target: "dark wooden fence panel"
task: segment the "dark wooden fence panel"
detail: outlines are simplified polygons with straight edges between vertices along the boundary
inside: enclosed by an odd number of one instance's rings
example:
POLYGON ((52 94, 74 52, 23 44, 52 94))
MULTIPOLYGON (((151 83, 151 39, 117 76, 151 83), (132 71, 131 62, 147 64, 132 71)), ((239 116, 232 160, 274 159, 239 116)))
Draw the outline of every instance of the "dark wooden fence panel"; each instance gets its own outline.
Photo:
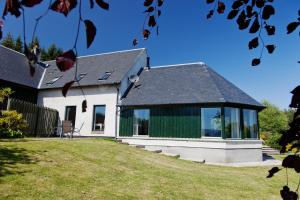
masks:
POLYGON ((38 105, 23 101, 15 99, 10 98, 8 102, 8 109, 11 110, 15 110, 20 113, 22 113, 25 120, 27 121, 28 125, 28 129, 25 131, 28 136, 43 137, 55 136, 55 128, 57 127, 58 117, 58 111, 52 109, 39 106, 38 105))

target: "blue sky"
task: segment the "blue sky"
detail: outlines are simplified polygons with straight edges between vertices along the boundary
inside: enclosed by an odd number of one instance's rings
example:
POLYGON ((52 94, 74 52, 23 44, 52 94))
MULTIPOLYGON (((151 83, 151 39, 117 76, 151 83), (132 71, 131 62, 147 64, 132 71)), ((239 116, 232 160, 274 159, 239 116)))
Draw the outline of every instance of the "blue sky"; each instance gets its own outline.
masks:
MULTIPOLYGON (((300 39, 298 33, 286 36, 286 25, 297 18, 297 13, 300 6, 300 0, 275 1, 276 15, 271 18, 271 24, 277 25, 276 36, 270 37, 265 37, 266 43, 275 43, 277 47, 271 56, 266 51, 261 64, 255 68, 250 66, 252 58, 259 56, 260 49, 248 51, 248 41, 256 36, 251 35, 246 31, 239 31, 234 22, 226 20, 226 15, 216 15, 210 20, 206 20, 206 15, 210 8, 203 0, 194 1, 190 0, 185 1, 179 0, 166 0, 159 20, 160 32, 159 37, 153 34, 149 40, 140 42, 138 46, 147 48, 150 57, 152 66, 157 66, 201 61, 205 63, 246 92, 258 100, 266 99, 282 108, 288 108, 291 96, 289 92, 300 83, 300 66, 297 62, 300 58, 300 39)), ((97 28, 97 36, 89 50, 86 46, 85 31, 83 25, 80 33, 79 50, 79 55, 85 55, 113 51, 132 49, 132 40, 141 33, 144 16, 143 0, 129 0, 125 1, 115 0, 107 0, 110 4, 110 11, 102 10, 96 6, 92 11, 88 9, 88 1, 84 1, 83 18, 93 20, 97 28)), ((37 31, 42 46, 49 46, 52 42, 67 50, 73 46, 76 32, 77 13, 74 9, 67 18, 60 14, 50 12, 41 22, 37 31)), ((48 0, 32 9, 26 9, 27 35, 27 40, 30 40, 35 19, 45 10, 48 0)), ((22 20, 7 15, 4 28, 4 34, 10 32, 15 36, 22 34, 22 20)), ((0 8, 2 11, 5 1, 0 1, 0 8)))

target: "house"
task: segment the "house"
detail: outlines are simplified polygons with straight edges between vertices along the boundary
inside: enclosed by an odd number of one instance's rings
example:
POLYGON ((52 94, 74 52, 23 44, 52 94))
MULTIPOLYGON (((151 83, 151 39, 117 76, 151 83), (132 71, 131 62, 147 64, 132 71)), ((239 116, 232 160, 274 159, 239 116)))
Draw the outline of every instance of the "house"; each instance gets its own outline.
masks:
MULTIPOLYGON (((80 128, 80 136, 90 136, 119 138, 124 142, 135 145, 141 145, 150 150, 161 150, 166 153, 177 154, 184 159, 200 161, 224 163, 262 161, 262 143, 259 138, 258 112, 265 107, 218 74, 204 63, 195 63, 156 67, 150 67, 146 49, 133 49, 130 50, 78 57, 78 64, 77 81, 68 92, 67 97, 62 96, 61 89, 65 83, 74 80, 75 68, 63 73, 57 69, 55 61, 49 61, 50 67, 37 74, 38 84, 32 85, 33 89, 37 90, 37 104, 59 110, 59 121, 66 120, 71 121, 76 128, 80 128), (87 112, 81 113, 81 105, 83 100, 87 100, 87 112)), ((5 81, 14 82, 14 79, 5 81)))

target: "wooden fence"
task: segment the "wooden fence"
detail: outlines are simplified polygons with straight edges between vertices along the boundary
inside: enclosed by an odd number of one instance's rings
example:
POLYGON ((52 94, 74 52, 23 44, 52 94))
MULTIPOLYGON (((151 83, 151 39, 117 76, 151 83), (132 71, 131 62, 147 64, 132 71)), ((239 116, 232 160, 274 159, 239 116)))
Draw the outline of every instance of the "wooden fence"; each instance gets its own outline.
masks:
POLYGON ((39 106, 38 105, 23 101, 15 99, 10 98, 8 101, 7 105, 7 109, 10 110, 15 110, 20 113, 22 113, 24 118, 27 122, 28 123, 28 127, 26 131, 25 131, 28 136, 41 137, 47 137, 54 136, 56 135, 55 128, 57 127, 58 119, 58 111, 53 109, 48 108, 39 106))

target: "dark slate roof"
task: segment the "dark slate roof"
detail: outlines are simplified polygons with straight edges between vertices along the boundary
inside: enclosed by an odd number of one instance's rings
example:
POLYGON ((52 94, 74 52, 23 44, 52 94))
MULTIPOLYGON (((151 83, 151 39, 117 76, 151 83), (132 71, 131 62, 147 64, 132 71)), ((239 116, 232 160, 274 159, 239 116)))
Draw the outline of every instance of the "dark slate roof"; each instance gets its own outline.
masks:
POLYGON ((40 68, 37 68, 34 77, 31 77, 27 60, 24 55, 20 53, 0 45, 0 79, 7 81, 12 82, 33 88, 37 88, 39 84, 42 74, 44 70, 40 68))
MULTIPOLYGON (((88 56, 83 56, 78 58, 78 74, 82 73, 86 73, 86 75, 80 82, 80 86, 102 85, 107 84, 115 84, 120 83, 123 77, 136 62, 138 58, 141 54, 145 53, 146 49, 134 49, 132 50, 120 51, 116 52, 106 53, 88 56), (106 80, 99 81, 100 75, 106 72, 112 72, 111 76, 106 80)), ((45 73, 41 84, 39 89, 58 88, 63 87, 64 84, 70 81, 74 80, 75 67, 63 73, 59 71, 56 65, 55 61, 49 61, 50 66, 45 73), (56 77, 61 77, 61 78, 52 85, 47 85, 47 83, 56 77)))
POLYGON ((166 67, 152 68, 148 71, 143 71, 140 76, 140 80, 136 84, 129 92, 126 97, 122 100, 121 105, 128 106, 156 105, 177 104, 195 104, 218 103, 230 103, 247 105, 262 108, 263 106, 244 92, 221 76, 206 65, 202 63, 196 63, 192 64, 185 64, 166 67))

